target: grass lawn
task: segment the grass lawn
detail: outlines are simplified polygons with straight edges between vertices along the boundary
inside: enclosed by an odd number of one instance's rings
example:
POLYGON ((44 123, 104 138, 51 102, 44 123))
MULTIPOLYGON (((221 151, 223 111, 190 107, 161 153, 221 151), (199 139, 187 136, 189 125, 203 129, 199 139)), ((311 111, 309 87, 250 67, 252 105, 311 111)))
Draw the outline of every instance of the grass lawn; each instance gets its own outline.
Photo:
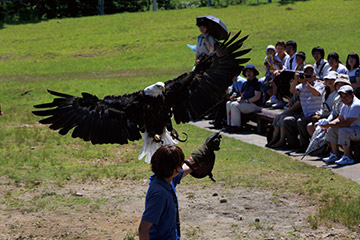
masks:
MULTIPOLYGON (((310 50, 315 46, 323 46, 327 54, 333 51, 338 52, 344 64, 349 52, 359 52, 360 20, 356 16, 360 11, 360 3, 356 0, 343 1, 339 0, 310 0, 284 5, 274 4, 232 6, 225 8, 206 8, 138 13, 129 13, 71 19, 52 20, 34 24, 14 25, 5 25, 0 34, 0 103, 5 114, 0 119, 0 176, 5 176, 0 183, 21 184, 30 188, 41 182, 64 185, 68 176, 73 181, 99 180, 103 178, 117 178, 144 179, 150 174, 149 166, 136 159, 143 142, 131 143, 125 146, 111 145, 95 146, 67 136, 63 137, 44 126, 37 124, 38 118, 31 114, 34 105, 52 100, 45 90, 48 89, 78 95, 84 90, 102 97, 111 94, 117 95, 139 90, 157 81, 165 81, 191 69, 196 56, 185 44, 195 44, 199 33, 195 23, 196 16, 211 14, 221 18, 232 33, 242 30, 243 35, 251 35, 243 47, 254 49, 247 55, 263 75, 265 71, 263 66, 264 52, 267 44, 275 44, 277 40, 297 40, 298 50, 307 53, 307 63, 313 63, 310 50)), ((230 187, 244 186, 250 188, 260 188, 276 190, 280 193, 285 191, 294 192, 312 201, 319 206, 318 211, 309 219, 315 227, 322 219, 338 221, 350 227, 356 227, 360 222, 360 185, 326 170, 315 168, 270 151, 231 139, 223 138, 222 150, 218 152, 214 174, 217 180, 225 183, 230 187)), ((189 141, 178 144, 188 156, 206 137, 209 132, 189 125, 179 125, 176 130, 188 132, 189 141)), ((201 184, 210 184, 208 179, 196 180, 190 178, 185 181, 201 184)))

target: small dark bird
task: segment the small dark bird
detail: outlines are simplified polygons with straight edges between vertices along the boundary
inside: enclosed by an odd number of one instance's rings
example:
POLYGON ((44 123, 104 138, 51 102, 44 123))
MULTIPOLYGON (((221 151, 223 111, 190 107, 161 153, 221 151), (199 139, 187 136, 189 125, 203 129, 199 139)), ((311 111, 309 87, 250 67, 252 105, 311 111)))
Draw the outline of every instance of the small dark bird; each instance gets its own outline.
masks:
POLYGON ((238 58, 248 53, 252 49, 239 50, 248 36, 238 39, 240 32, 229 40, 230 34, 211 55, 202 55, 199 62, 193 71, 185 73, 172 80, 156 83, 144 89, 133 93, 120 96, 107 96, 102 99, 88 93, 82 93, 82 97, 77 97, 70 95, 48 90, 50 94, 59 97, 54 99, 52 103, 39 104, 33 107, 43 110, 33 111, 35 115, 48 117, 39 121, 43 124, 52 124, 48 127, 53 130, 59 130, 60 135, 66 135, 73 127, 72 137, 90 141, 94 144, 116 143, 121 144, 126 144, 130 141, 140 140, 141 136, 140 132, 143 132, 144 143, 139 158, 146 156, 145 161, 149 163, 152 155, 162 144, 173 144, 180 140, 178 134, 172 125, 171 120, 173 116, 176 123, 186 123, 192 120, 196 120, 205 115, 222 100, 228 86, 232 84, 232 80, 235 76, 239 75, 243 68, 242 64, 248 62, 250 58, 238 58))

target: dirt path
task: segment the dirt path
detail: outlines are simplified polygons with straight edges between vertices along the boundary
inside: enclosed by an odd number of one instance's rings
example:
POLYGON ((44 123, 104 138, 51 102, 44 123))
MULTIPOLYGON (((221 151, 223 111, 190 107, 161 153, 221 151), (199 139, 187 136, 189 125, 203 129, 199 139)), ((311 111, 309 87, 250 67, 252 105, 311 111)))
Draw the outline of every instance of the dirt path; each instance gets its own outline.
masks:
MULTIPOLYGON (((64 187, 54 186, 38 186, 31 190, 9 185, 0 185, 0 239, 137 239, 136 233, 140 218, 144 208, 144 200, 148 184, 146 180, 139 182, 119 180, 115 181, 92 182, 81 184, 68 184, 64 187)), ((230 188, 220 183, 216 183, 207 188, 196 185, 191 185, 184 183, 177 187, 179 197, 182 235, 182 239, 299 239, 360 239, 357 234, 344 227, 333 223, 327 227, 323 226, 313 230, 307 221, 307 216, 315 211, 315 207, 297 196, 280 195, 269 192, 239 188, 230 188)))

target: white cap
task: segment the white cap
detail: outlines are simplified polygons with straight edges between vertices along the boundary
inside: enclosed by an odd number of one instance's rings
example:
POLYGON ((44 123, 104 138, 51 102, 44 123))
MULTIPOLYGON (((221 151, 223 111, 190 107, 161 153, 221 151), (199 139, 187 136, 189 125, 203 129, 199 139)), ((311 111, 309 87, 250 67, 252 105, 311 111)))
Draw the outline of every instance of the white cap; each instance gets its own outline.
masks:
POLYGON ((268 54, 268 50, 271 49, 273 49, 276 53, 276 50, 274 46, 272 45, 268 45, 265 51, 266 56, 268 54))
POLYGON ((335 71, 331 71, 322 79, 326 80, 324 79, 336 80, 338 76, 338 73, 335 71))
POLYGON ((343 86, 338 90, 338 94, 343 93, 350 94, 354 93, 354 92, 353 88, 349 85, 345 85, 343 86))

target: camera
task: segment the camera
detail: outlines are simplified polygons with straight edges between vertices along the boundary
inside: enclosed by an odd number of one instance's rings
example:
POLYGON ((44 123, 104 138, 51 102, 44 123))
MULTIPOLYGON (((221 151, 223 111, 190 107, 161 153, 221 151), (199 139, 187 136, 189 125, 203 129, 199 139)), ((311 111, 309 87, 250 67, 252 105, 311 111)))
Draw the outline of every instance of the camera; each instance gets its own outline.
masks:
POLYGON ((299 72, 299 75, 300 79, 309 78, 311 78, 312 75, 310 74, 306 74, 301 72, 300 74, 299 72))

